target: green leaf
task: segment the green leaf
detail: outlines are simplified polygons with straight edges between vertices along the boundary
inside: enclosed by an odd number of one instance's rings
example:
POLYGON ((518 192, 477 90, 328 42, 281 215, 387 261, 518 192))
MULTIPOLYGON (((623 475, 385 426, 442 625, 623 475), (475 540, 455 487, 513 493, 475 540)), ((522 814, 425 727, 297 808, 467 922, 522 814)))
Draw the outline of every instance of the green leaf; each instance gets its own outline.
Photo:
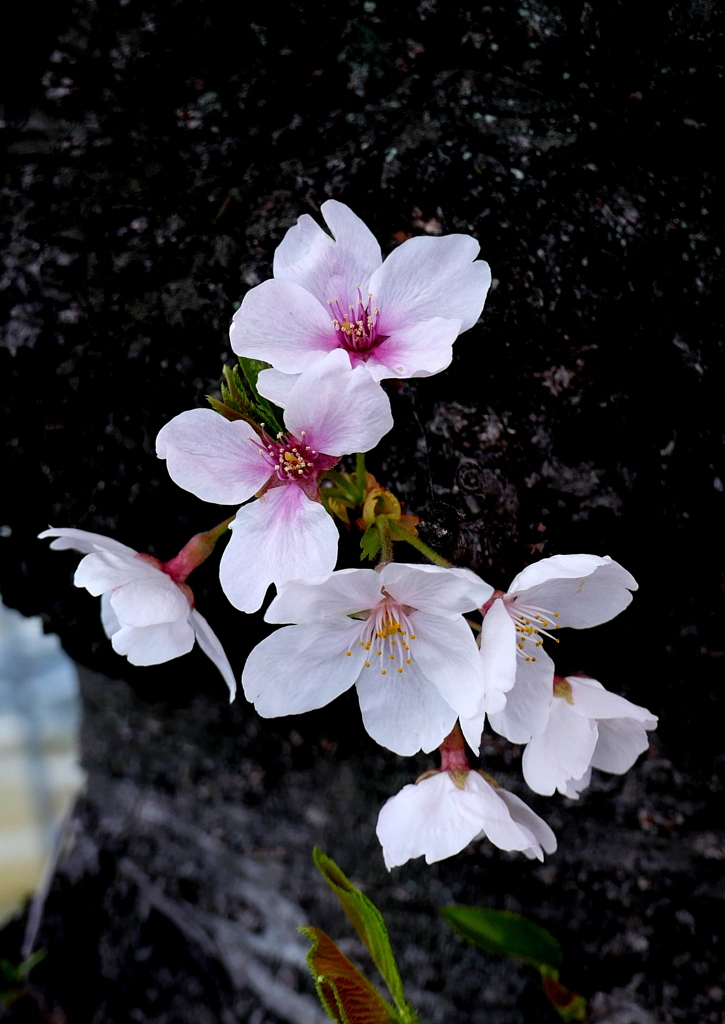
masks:
POLYGON ((585 1020, 587 1013, 587 1000, 582 996, 560 984, 558 971, 554 968, 543 965, 539 969, 545 993, 551 1004, 562 1019, 567 1022, 585 1020))
POLYGON ((360 544, 361 552, 361 560, 367 559, 374 560, 380 551, 382 546, 382 539, 377 524, 374 523, 366 529, 361 538, 360 544))
POLYGON ((313 852, 313 858, 317 867, 337 897, 350 921, 369 951, 388 988, 402 1021, 413 1021, 417 1019, 405 999, 402 982, 390 944, 388 933, 382 916, 373 903, 357 888, 353 886, 335 862, 316 847, 313 852))
MULTIPOLYGON (((269 368, 269 364, 262 361, 245 357, 239 357, 239 366, 245 379, 247 389, 251 396, 251 403, 259 417, 259 423, 263 422, 269 433, 274 436, 284 431, 282 411, 276 406, 260 395, 257 389, 257 381, 260 371, 269 368)), ((235 366, 235 372, 238 376, 238 370, 235 366)))
POLYGON ((311 971, 321 1003, 331 1019, 339 1024, 392 1024, 400 1019, 394 1009, 323 931, 309 926, 298 929, 314 943, 306 958, 311 971))
POLYGON ((441 914, 448 924, 469 942, 486 952, 522 959, 540 969, 544 967, 559 968, 563 956, 560 944, 548 931, 518 913, 461 905, 453 905, 441 908, 441 914))

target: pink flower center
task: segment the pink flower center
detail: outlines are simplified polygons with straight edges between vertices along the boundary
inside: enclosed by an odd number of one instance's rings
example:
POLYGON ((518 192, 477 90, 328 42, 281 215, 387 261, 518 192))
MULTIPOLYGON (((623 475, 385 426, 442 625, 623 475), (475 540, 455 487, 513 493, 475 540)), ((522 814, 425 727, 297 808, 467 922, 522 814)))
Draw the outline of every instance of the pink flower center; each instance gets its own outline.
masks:
POLYGON ((559 640, 548 630, 561 628, 554 620, 559 617, 560 612, 554 612, 528 604, 518 594, 504 597, 504 604, 508 613, 514 622, 517 635, 517 655, 528 661, 536 661, 536 652, 543 644, 543 636, 550 639, 559 644, 559 640))
POLYGON ((286 483, 294 481, 301 482, 314 479, 324 470, 335 464, 338 460, 318 452, 306 443, 304 430, 300 441, 291 435, 278 434, 275 440, 264 434, 259 450, 281 482, 286 483))
MULTIPOLYGON (((412 664, 412 653, 411 643, 416 639, 407 614, 414 610, 385 599, 368 613, 358 634, 358 645, 367 651, 367 659, 364 664, 366 669, 376 665, 380 670, 381 674, 385 675, 389 672, 403 673, 405 665, 412 664)), ((348 651, 346 656, 351 656, 352 652, 348 651)))
POLYGON ((345 308, 338 298, 328 299, 328 303, 333 320, 333 324, 338 338, 338 347, 343 348, 359 361, 366 362, 372 350, 382 343, 388 337, 379 333, 379 309, 372 305, 372 293, 369 293, 365 302, 360 286, 357 286, 357 301, 345 308))

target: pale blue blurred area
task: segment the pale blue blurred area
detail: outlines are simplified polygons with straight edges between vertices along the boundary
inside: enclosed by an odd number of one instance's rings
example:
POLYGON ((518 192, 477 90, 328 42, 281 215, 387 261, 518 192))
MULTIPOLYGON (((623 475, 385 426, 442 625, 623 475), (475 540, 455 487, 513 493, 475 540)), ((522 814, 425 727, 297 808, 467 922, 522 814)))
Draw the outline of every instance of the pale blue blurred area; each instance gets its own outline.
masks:
POLYGON ((43 634, 41 618, 26 618, 0 604, 0 916, 35 890, 53 848, 57 829, 65 810, 82 783, 82 773, 78 763, 78 735, 80 704, 77 673, 74 664, 62 649, 57 636, 43 634))

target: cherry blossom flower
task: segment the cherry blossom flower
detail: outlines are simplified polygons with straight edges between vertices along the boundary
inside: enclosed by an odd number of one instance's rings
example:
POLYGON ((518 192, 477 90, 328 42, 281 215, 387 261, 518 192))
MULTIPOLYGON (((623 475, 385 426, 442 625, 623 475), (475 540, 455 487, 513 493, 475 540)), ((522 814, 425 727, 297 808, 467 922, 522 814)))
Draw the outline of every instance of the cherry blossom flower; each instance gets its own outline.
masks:
POLYGON ((637 582, 623 567, 607 556, 576 554, 551 556, 528 566, 516 577, 507 594, 497 590, 484 607, 484 627, 482 631, 481 654, 484 671, 484 698, 473 721, 461 724, 467 737, 480 736, 484 715, 488 713, 493 728, 512 742, 525 743, 544 730, 549 719, 554 672, 554 663, 542 647, 545 637, 559 643, 555 633, 562 627, 587 628, 609 621, 630 604, 637 582), (499 707, 502 693, 506 696, 505 707, 499 707))
POLYGON ((551 795, 556 790, 575 799, 589 783, 592 767, 615 774, 625 773, 649 744, 646 731, 657 727, 657 718, 646 709, 608 691, 598 681, 585 677, 571 676, 564 679, 556 675, 549 703, 549 717, 544 729, 532 738, 524 750, 522 765, 524 777, 530 788, 540 794, 551 795))
POLYGON ((231 325, 231 345, 236 354, 267 360, 276 370, 260 374, 260 391, 285 374, 298 374, 334 349, 345 351, 352 366, 364 365, 374 379, 428 376, 447 368, 452 358, 452 345, 459 334, 473 326, 479 318, 491 280, 488 264, 476 258, 480 247, 474 238, 463 234, 408 239, 382 262, 380 247, 370 230, 346 205, 330 199, 320 208, 333 238, 308 215, 303 215, 284 237, 274 256, 273 278, 248 291, 231 325))
POLYGON ((403 756, 436 748, 448 734, 459 715, 472 716, 481 696, 480 662, 475 640, 462 614, 480 606, 493 590, 469 570, 434 566, 388 563, 380 572, 367 568, 346 569, 312 579, 299 579, 281 585, 264 618, 271 623, 293 623, 268 636, 250 653, 242 677, 243 692, 263 718, 302 713, 325 705, 356 684, 364 726, 377 742, 403 756))
POLYGON ((199 549, 207 535, 196 536, 174 559, 164 563, 150 555, 140 553, 115 540, 96 533, 70 528, 51 529, 38 534, 40 539, 54 537, 51 547, 58 550, 71 549, 85 554, 76 571, 74 581, 76 586, 85 588, 94 596, 101 596, 101 617, 104 630, 116 652, 127 657, 131 664, 141 666, 159 664, 188 653, 196 642, 218 669, 228 686, 232 701, 236 693, 235 677, 220 642, 206 620, 194 607, 194 596, 185 579, 201 560, 199 549))
POLYGON ((393 425, 388 398, 362 368, 351 369, 345 353, 333 352, 296 380, 285 400, 285 434, 252 436, 249 424, 243 420, 229 421, 207 408, 183 412, 163 427, 156 440, 157 454, 165 460, 173 481, 203 500, 227 505, 240 504, 257 495, 259 500, 241 507, 230 527, 235 531, 221 558, 220 583, 230 602, 241 611, 252 612, 260 607, 271 582, 279 586, 289 579, 326 573, 333 569, 337 558, 338 533, 334 523, 319 500, 319 476, 338 462, 342 455, 372 449, 393 425))
POLYGON ((384 805, 379 814, 376 831, 382 846, 385 863, 389 870, 423 854, 428 864, 450 857, 460 852, 474 839, 486 837, 500 849, 520 851, 528 857, 543 860, 544 853, 554 853, 557 845, 554 834, 547 824, 515 795, 501 788, 486 776, 476 771, 455 770, 437 772, 424 776, 414 785, 407 785, 384 805))

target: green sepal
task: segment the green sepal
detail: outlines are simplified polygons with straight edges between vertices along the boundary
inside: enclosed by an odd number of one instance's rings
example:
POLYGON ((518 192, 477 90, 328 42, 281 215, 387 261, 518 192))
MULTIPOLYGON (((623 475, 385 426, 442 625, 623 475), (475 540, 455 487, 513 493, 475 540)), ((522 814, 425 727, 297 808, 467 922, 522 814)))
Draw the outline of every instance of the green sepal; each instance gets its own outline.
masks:
POLYGON ((463 905, 453 905, 441 908, 441 914, 448 924, 469 942, 488 953, 503 955, 524 960, 539 969, 543 967, 556 969, 561 965, 563 954, 559 942, 545 929, 519 914, 511 912, 463 905))
POLYGON ((312 853, 315 864, 340 902, 348 918, 370 953, 387 986, 397 1011, 396 1018, 401 1024, 418 1024, 418 1019, 412 1007, 406 1002, 402 982, 392 949, 384 920, 378 909, 360 890, 351 883, 334 861, 316 847, 312 853))
POLYGON ((360 544, 361 552, 361 560, 369 559, 374 560, 380 552, 382 545, 382 538, 377 523, 374 523, 366 529, 361 538, 360 544))

